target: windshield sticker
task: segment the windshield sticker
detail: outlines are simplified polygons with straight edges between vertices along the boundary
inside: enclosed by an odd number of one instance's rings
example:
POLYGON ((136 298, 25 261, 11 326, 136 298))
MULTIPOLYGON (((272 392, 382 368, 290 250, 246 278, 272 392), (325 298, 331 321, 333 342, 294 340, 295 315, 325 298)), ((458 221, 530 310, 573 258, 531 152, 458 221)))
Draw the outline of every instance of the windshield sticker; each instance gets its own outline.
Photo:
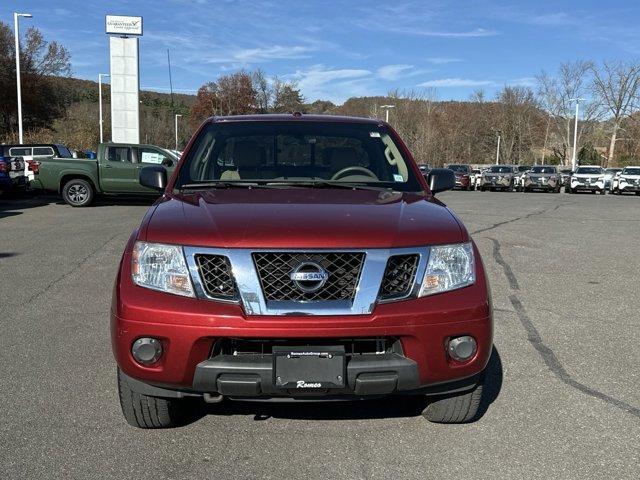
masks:
POLYGON ((403 182, 404 180, 403 176, 400 174, 393 174, 394 181, 397 182, 403 182))
POLYGON ((379 132, 370 132, 370 137, 375 138, 380 138, 381 136, 379 132))

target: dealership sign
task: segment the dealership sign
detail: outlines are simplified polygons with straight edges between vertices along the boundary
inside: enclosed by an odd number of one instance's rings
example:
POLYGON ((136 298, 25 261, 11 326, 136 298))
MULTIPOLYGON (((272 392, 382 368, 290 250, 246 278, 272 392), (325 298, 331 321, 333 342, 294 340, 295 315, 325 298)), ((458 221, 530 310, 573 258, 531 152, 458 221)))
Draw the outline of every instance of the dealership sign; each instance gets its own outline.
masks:
POLYGON ((143 33, 143 26, 142 17, 136 16, 106 15, 106 33, 108 34, 141 36, 143 33))

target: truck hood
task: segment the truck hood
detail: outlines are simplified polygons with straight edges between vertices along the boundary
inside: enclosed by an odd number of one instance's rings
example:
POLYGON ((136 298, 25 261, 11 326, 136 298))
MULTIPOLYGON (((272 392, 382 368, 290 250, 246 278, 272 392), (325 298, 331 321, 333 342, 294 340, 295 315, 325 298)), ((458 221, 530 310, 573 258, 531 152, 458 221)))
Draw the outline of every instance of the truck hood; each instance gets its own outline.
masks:
POLYGON ((197 246, 232 248, 389 248, 454 243, 468 240, 468 235, 455 216, 443 205, 422 195, 360 190, 323 189, 221 189, 185 195, 167 196, 156 205, 143 222, 140 238, 152 242, 197 246))

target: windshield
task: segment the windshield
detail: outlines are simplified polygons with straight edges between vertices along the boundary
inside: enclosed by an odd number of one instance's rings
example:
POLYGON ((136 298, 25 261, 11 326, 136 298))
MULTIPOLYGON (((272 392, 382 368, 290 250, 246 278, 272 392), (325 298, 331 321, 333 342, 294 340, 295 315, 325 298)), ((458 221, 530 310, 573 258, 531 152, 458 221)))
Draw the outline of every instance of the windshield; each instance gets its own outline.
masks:
POLYGON ((518 166, 517 168, 519 172, 522 172, 527 171, 531 169, 531 166, 518 166))
POLYGON ((504 166, 492 166, 488 171, 488 172, 493 173, 512 173, 513 171, 512 167, 504 166))
POLYGON ((602 168, 598 167, 579 167, 576 172, 578 174, 591 174, 593 175, 602 173, 602 168))
POLYGON ((551 174, 556 173, 556 171, 555 167, 539 166, 534 166, 531 171, 531 173, 547 174, 551 174))
POLYGON ((271 122, 255 121, 251 122, 218 122, 207 125, 199 135, 189 152, 181 169, 176 189, 187 185, 191 188, 197 188, 197 184, 210 184, 216 182, 241 185, 250 182, 262 184, 284 183, 288 185, 327 182, 348 183, 405 191, 423 191, 408 162, 383 125, 328 122, 271 122))
POLYGON ((628 167, 630 168, 626 168, 622 171, 622 175, 640 175, 640 168, 632 167, 628 167))
POLYGON ((466 165, 449 165, 447 168, 454 171, 455 172, 465 173, 469 173, 470 169, 470 167, 466 165))

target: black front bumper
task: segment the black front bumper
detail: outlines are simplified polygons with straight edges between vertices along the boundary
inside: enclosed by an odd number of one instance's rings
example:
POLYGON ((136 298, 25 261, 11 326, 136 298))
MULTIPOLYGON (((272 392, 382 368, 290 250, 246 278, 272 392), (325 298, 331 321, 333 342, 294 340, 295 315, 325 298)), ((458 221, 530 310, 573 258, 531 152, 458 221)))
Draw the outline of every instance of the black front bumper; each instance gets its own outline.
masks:
POLYGON ((282 389, 275 386, 273 367, 273 357, 269 355, 220 355, 201 362, 197 365, 194 376, 193 389, 200 392, 218 393, 225 396, 236 397, 280 396, 312 395, 316 396, 329 395, 354 395, 358 396, 391 394, 395 391, 415 390, 420 386, 418 368, 416 362, 396 353, 360 355, 347 358, 345 387, 338 389, 282 389))
POLYGON ((221 396, 239 399, 271 399, 276 401, 291 400, 349 400, 369 398, 394 394, 440 395, 466 391, 475 387, 481 379, 483 372, 469 377, 428 385, 420 385, 418 366, 416 362, 397 353, 385 353, 383 354, 359 355, 347 358, 345 384, 344 388, 336 389, 282 389, 275 386, 273 367, 273 357, 269 355, 219 355, 199 363, 196 367, 192 388, 188 389, 176 389, 166 385, 149 384, 121 373, 122 378, 127 382, 132 390, 145 395, 168 398, 202 397, 221 396))

